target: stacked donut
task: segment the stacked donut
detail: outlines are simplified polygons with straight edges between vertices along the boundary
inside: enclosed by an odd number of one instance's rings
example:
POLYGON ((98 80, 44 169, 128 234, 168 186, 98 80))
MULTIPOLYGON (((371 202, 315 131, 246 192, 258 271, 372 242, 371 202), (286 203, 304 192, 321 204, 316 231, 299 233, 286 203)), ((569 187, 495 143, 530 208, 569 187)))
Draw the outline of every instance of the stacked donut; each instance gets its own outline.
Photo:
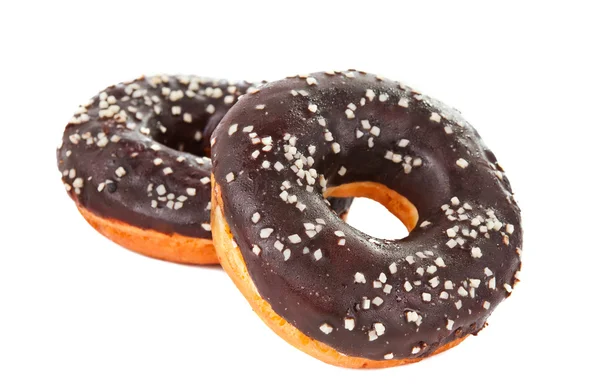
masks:
POLYGON ((518 280, 522 239, 520 212, 503 169, 474 129, 456 111, 395 81, 353 70, 304 75, 261 85, 210 81, 196 78, 150 78, 110 88, 80 110, 67 128, 58 157, 66 187, 89 222, 113 240, 148 255, 182 262, 205 262, 211 233, 220 263, 260 317, 274 331, 297 348, 325 362, 355 368, 395 366, 415 362, 455 346, 471 334, 479 332, 496 306, 511 293, 518 280), (352 197, 369 197, 384 205, 405 224, 410 234, 400 241, 375 238, 350 227, 341 217, 348 208, 352 197), (212 161, 199 155, 211 153, 212 161))
MULTIPOLYGON (((211 166, 209 141, 211 134, 223 116, 242 95, 256 90, 257 83, 236 82, 191 76, 159 75, 108 87, 78 109, 66 128, 57 153, 58 163, 66 190, 73 199, 84 218, 101 233, 113 241, 141 254, 169 261, 192 264, 218 263, 211 239, 210 212, 211 208, 210 181, 211 166)), ((338 212, 344 216, 351 202, 348 198, 331 201, 338 212)))

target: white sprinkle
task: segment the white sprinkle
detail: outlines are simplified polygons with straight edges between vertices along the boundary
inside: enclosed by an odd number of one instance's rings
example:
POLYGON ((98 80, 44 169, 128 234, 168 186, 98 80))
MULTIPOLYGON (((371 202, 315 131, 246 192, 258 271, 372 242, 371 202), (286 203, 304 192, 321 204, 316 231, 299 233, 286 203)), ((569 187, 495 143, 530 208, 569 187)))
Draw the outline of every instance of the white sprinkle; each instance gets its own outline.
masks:
POLYGON ((357 272, 356 274, 355 272, 354 281, 356 283, 366 283, 366 280, 364 274, 357 272))
POLYGON ((201 225, 203 229, 207 231, 211 231, 211 227, 210 224, 206 223, 202 223, 201 225))
POLYGON ((480 258, 482 257, 482 253, 479 247, 474 247, 471 249, 471 253, 472 257, 476 258, 480 258))
POLYGON ((118 177, 122 177, 127 174, 126 173, 125 169, 122 167, 120 167, 116 169, 115 173, 118 177))
POLYGON ((322 253, 321 249, 319 249, 314 252, 314 256, 317 262, 318 261, 322 258, 322 253))
POLYGON ((429 265, 426 270, 428 274, 433 274, 437 271, 437 267, 434 265, 429 265))
POLYGON ((295 234, 288 236, 288 239, 291 243, 296 244, 301 242, 301 237, 299 235, 295 234))
POLYGON ((434 288, 438 286, 440 282, 439 281, 439 277, 435 277, 429 280, 430 285, 434 288))
POLYGON ((320 328, 321 331, 326 334, 330 334, 333 330, 333 329, 329 324, 325 323, 321 325, 320 328))
POLYGON ((446 230, 447 236, 451 238, 455 237, 456 235, 456 233, 453 228, 450 228, 446 230))
MULTIPOLYGON (((161 150, 161 149, 160 145, 156 144, 152 144, 150 147, 152 150, 157 151, 161 150)), ((112 142, 112 137, 111 140, 112 142)))
POLYGON ((404 288, 406 292, 410 292, 411 291, 413 287, 409 281, 406 281, 404 284, 404 288))
POLYGON ((511 224, 506 224, 506 231, 508 234, 512 234, 514 231, 514 226, 511 224))
POLYGON ((434 111, 431 115, 430 120, 436 122, 440 123, 441 118, 439 114, 435 112, 434 111))
POLYGON ((383 292, 387 294, 390 294, 392 289, 392 286, 389 284, 385 284, 384 289, 383 287, 383 292))
POLYGON ((462 307, 462 300, 459 300, 455 302, 455 307, 458 309, 456 310, 460 310, 462 307))
POLYGON ((265 104, 258 104, 260 105, 256 105, 255 108, 257 110, 264 110, 266 106, 265 104))
POLYGON ((375 136, 379 136, 380 134, 380 128, 376 126, 373 126, 372 128, 371 126, 370 133, 375 136))
POLYGON ((181 107, 179 106, 173 106, 171 109, 172 115, 180 115, 181 113, 181 107))
POLYGON ((272 233, 275 230, 271 228, 262 228, 260 232, 260 237, 264 239, 269 237, 272 233))
POLYGON ((283 250, 284 246, 284 244, 278 240, 276 240, 274 244, 274 247, 281 252, 283 250))
POLYGON ((210 178, 206 176, 202 178, 201 177, 200 182, 204 185, 205 185, 211 182, 210 178))
POLYGON ((188 188, 187 187, 186 192, 189 196, 195 196, 196 194, 196 189, 194 188, 188 188))
POLYGON ((392 353, 388 353, 384 355, 384 359, 385 359, 389 360, 394 358, 394 354, 392 353))
POLYGON ((431 224, 431 222, 427 221, 423 221, 420 225, 421 228, 423 228, 431 224))
POLYGON ((379 95, 379 100, 380 102, 384 102, 388 100, 389 96, 387 95, 389 94, 383 93, 379 95))
POLYGON ((404 147, 408 146, 409 142, 410 141, 406 139, 402 139, 398 142, 398 146, 400 147, 404 147))
POLYGON ((332 145, 332 149, 335 154, 336 152, 336 154, 340 152, 340 145, 336 142, 335 141, 332 145))
POLYGON ((449 298, 449 294, 445 291, 441 291, 439 297, 442 299, 447 299, 449 298))
POLYGON ((310 77, 306 78, 306 81, 308 85, 315 85, 317 84, 317 80, 313 77, 310 77))
POLYGON ((444 267, 446 266, 443 259, 440 257, 439 257, 435 259, 434 262, 438 267, 444 267))
POLYGON ((389 270, 391 274, 393 274, 397 273, 397 264, 394 262, 392 262, 389 266, 389 270))
POLYGON ((261 251, 261 248, 257 245, 253 245, 252 250, 254 254, 259 255, 260 255, 261 251))
POLYGON ((258 223, 261 217, 259 213, 257 212, 255 212, 252 216, 252 218, 251 219, 253 223, 258 223))
POLYGON ((387 279, 386 275, 382 272, 381 274, 380 272, 379 279, 382 283, 386 283, 387 279))
POLYGON ((506 283, 503 286, 505 290, 509 293, 511 293, 513 289, 512 286, 506 283))
POLYGON ((495 277, 493 277, 489 280, 488 285, 488 287, 493 290, 496 289, 496 281, 495 277))
POLYGON ((487 310, 489 309, 491 304, 489 303, 491 302, 485 301, 483 303, 483 308, 487 310))
POLYGON ((235 133, 236 131, 237 133, 238 128, 238 124, 234 124, 229 127, 228 134, 231 135, 235 133))
POLYGON ((406 311, 406 316, 407 322, 417 322, 419 318, 419 316, 417 312, 413 311, 408 311, 407 313, 406 311))
POLYGON ((229 183, 233 181, 235 177, 234 173, 231 172, 226 175, 226 181, 229 183))
POLYGON ((344 325, 345 329, 352 331, 355 327, 355 320, 352 318, 348 318, 348 317, 344 319, 344 325))
POLYGON ((468 166, 468 162, 465 159, 461 158, 457 160, 456 163, 458 166, 464 169, 465 168, 468 166))
POLYGON ((192 115, 189 113, 185 113, 184 112, 183 117, 184 122, 189 123, 193 122, 192 121, 192 115))
POLYGON ((163 169, 163 173, 166 175, 168 175, 173 173, 173 170, 169 167, 167 167, 163 169))
POLYGON ((448 330, 452 330, 454 323, 454 321, 449 319, 447 321, 446 329, 448 330))
POLYGON ((453 289, 453 285, 452 281, 448 280, 447 279, 444 283, 444 288, 448 290, 452 290, 453 289))
POLYGON ((466 289, 463 287, 461 285, 457 291, 459 295, 464 297, 468 295, 468 293, 466 289))
POLYGON ((371 302, 368 298, 364 297, 363 297, 362 301, 362 305, 361 303, 363 309, 370 309, 370 306, 371 302))
POLYGON ((398 107, 399 106, 407 108, 409 103, 407 98, 403 98, 405 97, 401 98, 400 99, 398 103, 398 107))
POLYGON ((291 250, 290 249, 286 249, 283 251, 284 261, 286 261, 290 258, 291 254, 291 250))
POLYGON ((446 244, 448 247, 452 249, 453 248, 457 245, 457 241, 453 239, 450 239, 446 244))
POLYGON ((430 302, 431 300, 431 294, 429 293, 422 293, 422 298, 424 302, 430 302))
POLYGON ((353 111, 349 109, 347 109, 346 108, 345 113, 348 119, 352 119, 355 118, 355 115, 353 111))
POLYGON ((215 106, 211 104, 207 105, 207 106, 205 110, 207 113, 212 114, 215 112, 215 106))
POLYGON ((451 126, 448 125, 444 127, 444 130, 446 134, 452 134, 453 132, 453 130, 451 126))
POLYGON ((478 288, 480 284, 481 280, 479 279, 469 279, 469 286, 474 288, 478 288))
POLYGON ((385 327, 382 323, 378 322, 377 322, 373 324, 373 327, 378 336, 379 336, 383 335, 385 331, 385 327))
POLYGON ((412 354, 416 354, 420 352, 421 350, 421 348, 417 346, 413 347, 413 348, 411 352, 412 354))
POLYGON ((365 94, 367 98, 371 101, 374 99, 375 95, 372 89, 366 89, 366 94, 365 94))
POLYGON ((316 104, 312 104, 312 103, 308 105, 308 110, 313 113, 315 113, 317 110, 318 109, 316 104))

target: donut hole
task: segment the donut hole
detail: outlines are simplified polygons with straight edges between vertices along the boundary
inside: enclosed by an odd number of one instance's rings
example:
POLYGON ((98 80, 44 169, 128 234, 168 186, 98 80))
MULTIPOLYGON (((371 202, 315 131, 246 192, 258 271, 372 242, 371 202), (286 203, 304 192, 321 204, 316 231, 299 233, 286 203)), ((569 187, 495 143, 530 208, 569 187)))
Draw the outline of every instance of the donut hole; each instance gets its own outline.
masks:
POLYGON ((393 240, 405 238, 416 225, 418 218, 418 212, 413 203, 395 191, 382 184, 371 182, 357 182, 329 188, 325 193, 325 197, 355 197, 354 203, 347 219, 348 224, 369 235, 379 238, 393 240))
POLYGON ((392 240, 398 240, 407 237, 409 233, 405 225, 385 207, 377 201, 367 198, 354 198, 352 207, 346 219, 346 223, 364 233, 376 238, 392 240))

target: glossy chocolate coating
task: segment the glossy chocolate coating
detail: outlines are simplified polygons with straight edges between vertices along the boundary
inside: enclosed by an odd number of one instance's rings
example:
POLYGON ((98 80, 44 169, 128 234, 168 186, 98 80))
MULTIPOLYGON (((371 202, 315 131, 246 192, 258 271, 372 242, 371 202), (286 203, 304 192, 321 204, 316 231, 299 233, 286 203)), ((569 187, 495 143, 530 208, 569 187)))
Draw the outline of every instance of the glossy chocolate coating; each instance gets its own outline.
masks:
POLYGON ((241 251, 250 276, 261 296, 272 306, 273 310, 303 333, 347 355, 377 360, 424 357, 447 343, 483 328, 490 313, 512 290, 519 269, 522 238, 520 211, 514 200, 510 186, 493 153, 485 145, 476 131, 454 110, 399 83, 356 71, 348 71, 291 78, 263 85, 258 92, 246 95, 223 119, 212 136, 215 181, 220 185, 225 219, 241 251), (332 212, 322 195, 325 187, 367 181, 380 183, 407 197, 419 210, 418 226, 403 240, 376 239, 347 225, 332 212))
MULTIPOLYGON (((257 86, 248 82, 231 82, 194 76, 167 76, 163 75, 143 78, 109 87, 80 108, 65 129, 61 145, 57 152, 58 165, 68 192, 81 206, 102 217, 113 218, 132 225, 169 234, 176 233, 192 237, 210 239, 210 178, 211 168, 209 138, 216 125, 242 94, 252 90, 257 86)), ((346 212, 352 200, 341 199, 334 202, 339 212, 346 212)))

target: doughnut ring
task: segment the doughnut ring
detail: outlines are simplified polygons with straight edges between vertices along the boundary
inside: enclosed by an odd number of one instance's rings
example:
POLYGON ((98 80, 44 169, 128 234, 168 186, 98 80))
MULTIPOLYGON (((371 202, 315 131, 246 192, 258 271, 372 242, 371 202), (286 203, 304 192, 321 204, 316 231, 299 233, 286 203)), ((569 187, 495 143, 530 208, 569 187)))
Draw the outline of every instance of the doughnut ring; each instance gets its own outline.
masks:
MULTIPOLYGON (((84 218, 98 231, 113 241, 131 250, 155 258, 182 263, 197 264, 208 264, 217 262, 211 238, 210 215, 210 135, 223 116, 244 93, 255 91, 257 84, 246 82, 231 82, 194 76, 160 75, 140 78, 131 82, 110 86, 80 107, 65 129, 57 154, 58 165, 66 189, 84 218)), ((351 200, 334 200, 335 207, 343 214, 348 210, 351 200)))
POLYGON ((485 145, 476 131, 457 111, 398 82, 354 70, 304 75, 266 84, 248 94, 226 114, 211 137, 213 170, 212 205, 212 230, 216 251, 223 267, 263 321, 290 344, 327 363, 351 368, 372 368, 396 366, 415 362, 453 347, 486 326, 486 320, 499 303, 509 296, 518 280, 522 242, 520 210, 515 201, 507 178, 493 153, 485 145), (346 224, 333 212, 325 197, 367 197, 378 201, 402 221, 409 231, 408 237, 398 240, 376 239, 346 224))

